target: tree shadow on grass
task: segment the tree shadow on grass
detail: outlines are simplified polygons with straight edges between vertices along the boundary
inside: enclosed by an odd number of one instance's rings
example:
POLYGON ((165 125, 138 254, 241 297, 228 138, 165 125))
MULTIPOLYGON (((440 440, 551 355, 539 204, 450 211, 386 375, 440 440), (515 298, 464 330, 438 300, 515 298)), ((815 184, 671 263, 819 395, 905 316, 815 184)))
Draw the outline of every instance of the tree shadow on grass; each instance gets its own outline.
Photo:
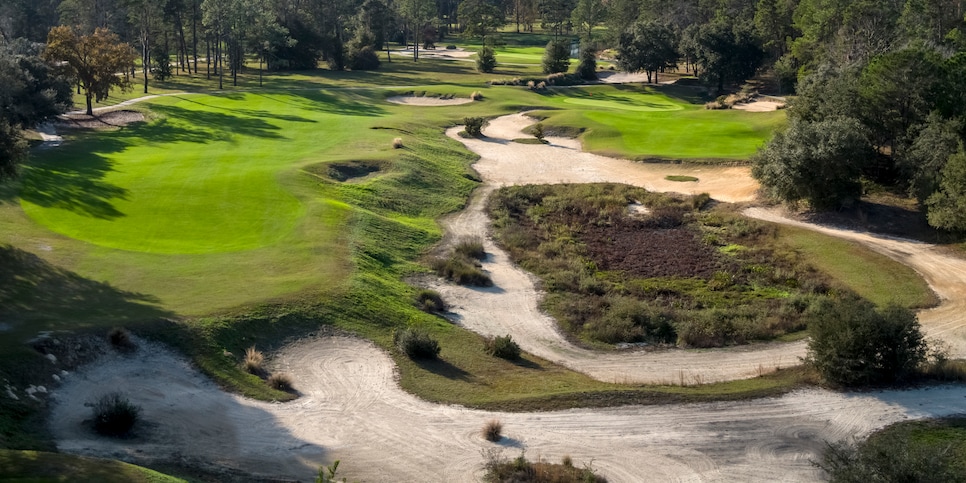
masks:
POLYGON ((173 317, 174 314, 157 306, 160 300, 150 295, 127 291, 114 287, 108 283, 91 280, 70 271, 53 265, 36 255, 8 245, 0 245, 0 318, 15 326, 23 324, 31 331, 72 329, 90 327, 130 326, 140 322, 155 321, 161 318, 173 317))
POLYGON ((22 200, 47 208, 57 208, 99 219, 112 219, 124 216, 111 202, 117 199, 127 199, 128 191, 124 188, 104 182, 103 178, 113 169, 110 161, 101 156, 91 154, 73 162, 56 162, 40 163, 24 166, 21 179, 19 195, 22 200))
POLYGON ((471 382, 473 378, 471 374, 456 366, 442 359, 428 359, 414 361, 419 367, 434 374, 453 380, 458 380, 467 382, 471 382))
MULTIPOLYGON (((185 109, 176 106, 160 105, 154 105, 151 110, 164 115, 169 119, 195 127, 218 140, 232 140, 237 135, 271 139, 280 139, 285 138, 280 134, 281 128, 261 119, 231 115, 218 112, 185 109)), ((186 139, 173 139, 177 141, 183 141, 186 139)), ((140 134, 152 134, 149 132, 140 134)))

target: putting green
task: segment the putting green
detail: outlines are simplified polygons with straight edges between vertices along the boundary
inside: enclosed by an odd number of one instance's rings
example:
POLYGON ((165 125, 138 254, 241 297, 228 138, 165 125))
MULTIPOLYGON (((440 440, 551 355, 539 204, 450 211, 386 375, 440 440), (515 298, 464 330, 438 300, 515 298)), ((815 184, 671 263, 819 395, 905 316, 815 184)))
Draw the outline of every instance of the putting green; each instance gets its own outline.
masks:
POLYGON ((681 105, 674 103, 667 99, 654 96, 649 96, 653 99, 643 100, 629 100, 625 102, 619 101, 600 99, 571 97, 564 100, 565 103, 591 107, 597 107, 601 108, 643 112, 671 111, 684 109, 681 105))

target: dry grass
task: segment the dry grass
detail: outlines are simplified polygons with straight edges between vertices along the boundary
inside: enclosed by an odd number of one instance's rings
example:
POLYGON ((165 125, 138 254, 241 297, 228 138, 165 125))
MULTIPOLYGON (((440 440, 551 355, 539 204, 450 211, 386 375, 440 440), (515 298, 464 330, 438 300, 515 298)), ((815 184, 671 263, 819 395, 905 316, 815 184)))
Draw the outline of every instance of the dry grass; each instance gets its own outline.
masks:
POLYGON ((393 139, 392 144, 392 148, 395 149, 401 149, 404 145, 403 146, 403 141, 401 137, 397 137, 393 139))
POLYGON ((289 391, 293 389, 293 380, 290 374, 277 372, 271 374, 267 379, 268 385, 274 389, 284 391, 289 391))
POLYGON ((503 427, 501 421, 494 419, 486 422, 483 427, 482 430, 483 437, 487 440, 492 442, 496 442, 502 439, 502 431, 503 427))
POLYGON ((474 101, 478 101, 483 99, 483 94, 479 91, 474 91, 470 96, 470 98, 474 101))
POLYGON ((252 374, 258 374, 262 372, 262 365, 264 361, 264 354, 253 346, 246 349, 244 361, 244 367, 246 371, 252 374))

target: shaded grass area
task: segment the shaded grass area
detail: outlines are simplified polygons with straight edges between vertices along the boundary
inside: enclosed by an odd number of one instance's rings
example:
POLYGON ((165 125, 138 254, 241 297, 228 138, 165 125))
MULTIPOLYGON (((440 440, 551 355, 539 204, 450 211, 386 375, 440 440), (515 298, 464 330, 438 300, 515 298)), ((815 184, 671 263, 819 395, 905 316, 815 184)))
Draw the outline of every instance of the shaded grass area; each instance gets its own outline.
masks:
POLYGON ((150 469, 118 461, 46 452, 28 451, 16 451, 0 449, 0 480, 12 482, 92 482, 115 483, 182 483, 186 480, 163 474, 150 469))

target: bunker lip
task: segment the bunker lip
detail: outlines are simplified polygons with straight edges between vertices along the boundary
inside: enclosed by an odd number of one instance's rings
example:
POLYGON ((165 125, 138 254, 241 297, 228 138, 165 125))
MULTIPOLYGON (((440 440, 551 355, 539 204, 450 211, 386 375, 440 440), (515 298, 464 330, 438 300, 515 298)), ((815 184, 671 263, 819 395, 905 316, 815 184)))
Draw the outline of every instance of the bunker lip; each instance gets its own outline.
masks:
POLYGON ((449 106, 467 104, 474 102, 471 98, 446 98, 426 96, 425 97, 417 96, 392 96, 387 98, 387 101, 391 103, 414 106, 424 106, 428 107, 437 106, 449 106))

